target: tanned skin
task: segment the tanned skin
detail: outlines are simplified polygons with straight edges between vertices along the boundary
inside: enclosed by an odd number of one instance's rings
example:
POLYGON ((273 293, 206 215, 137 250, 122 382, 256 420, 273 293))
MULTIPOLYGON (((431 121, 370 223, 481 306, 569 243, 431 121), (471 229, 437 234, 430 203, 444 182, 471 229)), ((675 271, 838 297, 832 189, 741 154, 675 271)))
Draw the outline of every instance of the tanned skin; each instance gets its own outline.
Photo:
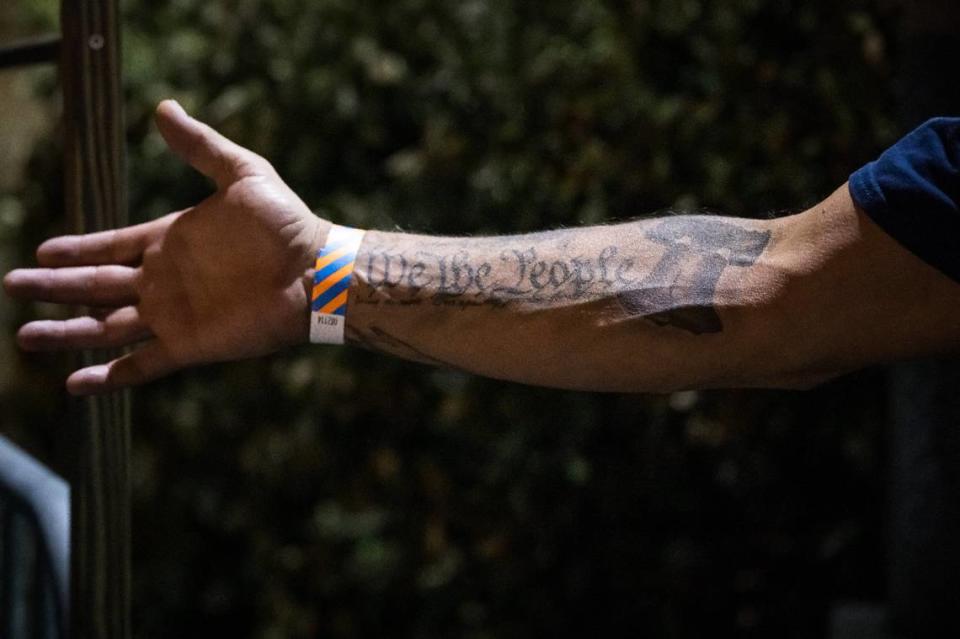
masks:
MULTIPOLYGON (((806 387, 843 372, 873 363, 957 350, 960 345, 960 286, 898 245, 854 206, 846 185, 804 213, 769 221, 710 216, 668 216, 621 224, 513 236, 452 238, 368 231, 361 247, 350 290, 346 334, 349 343, 422 362, 525 383, 583 390, 651 392, 710 387, 806 387)), ((90 307, 91 313, 68 321, 34 321, 19 329, 19 344, 28 351, 135 346, 134 350, 112 362, 75 371, 66 382, 72 394, 91 394, 141 384, 193 365, 258 356, 307 341, 312 263, 330 228, 287 187, 266 160, 227 140, 168 100, 157 108, 157 125, 173 152, 218 184, 216 193, 200 204, 144 224, 114 231, 50 239, 37 250, 38 268, 14 270, 3 279, 7 292, 14 297, 90 307)))

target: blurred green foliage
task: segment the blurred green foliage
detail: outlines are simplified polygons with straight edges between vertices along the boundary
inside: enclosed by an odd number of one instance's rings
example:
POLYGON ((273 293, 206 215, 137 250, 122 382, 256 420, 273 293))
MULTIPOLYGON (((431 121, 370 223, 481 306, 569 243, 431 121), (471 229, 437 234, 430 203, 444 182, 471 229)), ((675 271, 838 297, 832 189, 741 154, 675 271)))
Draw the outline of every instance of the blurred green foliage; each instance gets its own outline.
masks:
MULTIPOLYGON (((137 393, 134 423, 135 626, 138 636, 333 637, 522 637, 598 633, 608 636, 821 636, 831 600, 881 596, 881 393, 874 375, 855 376, 810 393, 755 392, 680 394, 669 397, 596 395, 542 390, 478 379, 347 349, 305 348, 264 360, 211 367, 175 377, 137 393)), ((895 136, 891 115, 892 15, 872 0, 553 0, 544 4, 509 0, 173 0, 150 3, 125 1, 123 37, 132 218, 139 221, 188 206, 209 194, 211 186, 171 157, 150 121, 156 102, 171 96, 224 133, 269 158, 303 199, 336 221, 358 226, 457 234, 511 232, 621 220, 667 208, 759 215, 802 208, 826 195, 895 136)), ((69 358, 20 355, 2 395, 5 428, 64 458, 61 386, 69 358)), ((40 238, 61 230, 57 136, 41 139, 18 197, 26 212, 4 227, 23 264, 40 238)), ((19 20, 36 28, 53 25, 57 2, 21 0, 19 20)), ((15 306, 7 328, 48 309, 15 306)), ((52 78, 43 77, 38 90, 52 96, 52 78)))

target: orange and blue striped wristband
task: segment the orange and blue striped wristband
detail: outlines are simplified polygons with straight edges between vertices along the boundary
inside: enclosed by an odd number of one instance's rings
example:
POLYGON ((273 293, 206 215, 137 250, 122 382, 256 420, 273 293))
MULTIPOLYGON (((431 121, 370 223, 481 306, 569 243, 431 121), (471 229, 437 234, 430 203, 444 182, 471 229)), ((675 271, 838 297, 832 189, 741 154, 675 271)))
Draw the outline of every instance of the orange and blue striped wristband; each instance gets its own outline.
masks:
POLYGON ((346 314, 349 290, 357 254, 364 235, 365 231, 348 227, 333 225, 330 230, 325 245, 317 254, 311 299, 310 341, 314 343, 343 344, 346 314))

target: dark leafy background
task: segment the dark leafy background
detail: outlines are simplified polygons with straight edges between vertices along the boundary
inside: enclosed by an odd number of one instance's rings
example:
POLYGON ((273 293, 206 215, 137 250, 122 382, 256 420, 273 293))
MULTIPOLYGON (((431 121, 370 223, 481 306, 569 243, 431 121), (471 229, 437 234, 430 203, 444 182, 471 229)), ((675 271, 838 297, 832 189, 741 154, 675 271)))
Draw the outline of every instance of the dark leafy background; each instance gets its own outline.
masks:
MULTIPOLYGON (((134 420, 134 624, 138 637, 524 637, 589 633, 673 638, 711 636, 822 637, 833 601, 882 597, 882 392, 878 373, 861 373, 806 393, 772 391, 683 393, 667 397, 559 392, 483 380, 347 349, 303 348, 263 360, 216 366, 176 376, 136 393, 134 420)), ((544 3, 515 0, 174 0, 158 3, 124 2, 124 60, 132 217, 138 222, 195 203, 211 186, 170 157, 150 120, 156 102, 171 96, 228 135, 271 159, 303 199, 341 224, 443 233, 511 232, 621 220, 663 209, 707 209, 754 217, 799 209, 822 198, 896 136, 891 105, 895 15, 875 1, 755 0, 553 0, 544 3)), ((17 354, 10 345, 15 325, 52 309, 3 301, 6 340, 0 385, 3 430, 57 466, 64 458, 61 386, 69 358, 17 354)), ((22 180, 10 180, 0 196, 0 253, 4 265, 28 263, 36 242, 65 228, 60 205, 57 128, 39 127, 22 180)), ((56 1, 16 0, 0 9, 0 24, 7 33, 37 33, 55 27, 56 1)), ((44 71, 30 73, 31 107, 56 120, 55 77, 44 71)), ((23 121, 8 95, 0 97, 4 120, 23 121)))

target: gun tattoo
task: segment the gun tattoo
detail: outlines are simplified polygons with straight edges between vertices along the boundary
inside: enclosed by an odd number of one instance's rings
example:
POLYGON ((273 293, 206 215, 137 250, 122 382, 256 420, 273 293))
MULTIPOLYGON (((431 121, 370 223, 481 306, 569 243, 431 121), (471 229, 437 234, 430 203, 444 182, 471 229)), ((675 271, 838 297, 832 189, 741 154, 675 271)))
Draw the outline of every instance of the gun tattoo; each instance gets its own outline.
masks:
POLYGON ((719 219, 678 217, 663 220, 645 233, 646 238, 667 247, 665 253, 641 285, 618 294, 618 299, 626 311, 634 315, 641 315, 659 325, 671 325, 695 334, 722 332, 722 323, 714 305, 716 287, 725 268, 729 266, 744 267, 754 264, 769 242, 771 232, 748 230, 719 219))

